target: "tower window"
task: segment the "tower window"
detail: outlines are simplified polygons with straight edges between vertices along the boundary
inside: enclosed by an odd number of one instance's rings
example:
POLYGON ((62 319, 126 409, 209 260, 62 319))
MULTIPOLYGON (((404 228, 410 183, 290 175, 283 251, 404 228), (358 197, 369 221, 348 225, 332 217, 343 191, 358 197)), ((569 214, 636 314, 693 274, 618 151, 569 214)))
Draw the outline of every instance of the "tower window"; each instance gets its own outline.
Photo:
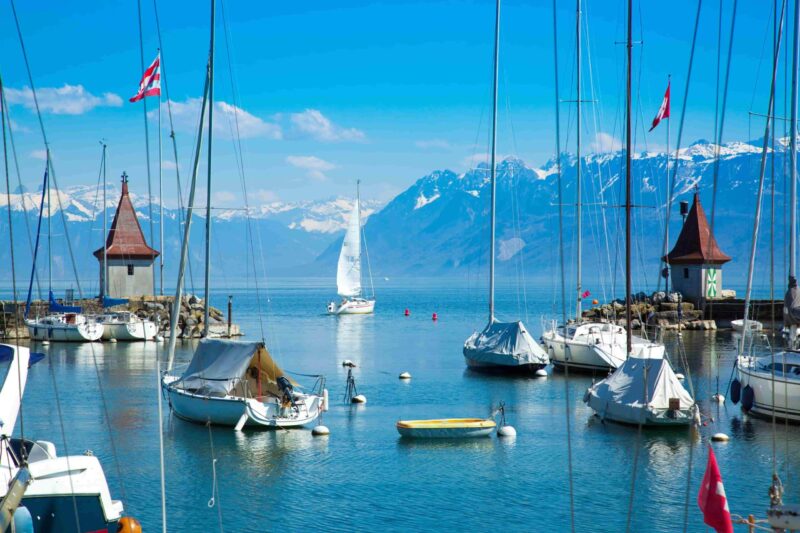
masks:
MULTIPOLYGON (((689 270, 688 268, 684 268, 683 271, 683 275, 684 279, 688 279, 689 277, 689 270)), ((132 266, 129 266, 129 274, 133 273, 132 272, 132 266)))
POLYGON ((127 273, 129 276, 133 276, 134 274, 134 265, 130 264, 128 265, 127 266, 127 273))

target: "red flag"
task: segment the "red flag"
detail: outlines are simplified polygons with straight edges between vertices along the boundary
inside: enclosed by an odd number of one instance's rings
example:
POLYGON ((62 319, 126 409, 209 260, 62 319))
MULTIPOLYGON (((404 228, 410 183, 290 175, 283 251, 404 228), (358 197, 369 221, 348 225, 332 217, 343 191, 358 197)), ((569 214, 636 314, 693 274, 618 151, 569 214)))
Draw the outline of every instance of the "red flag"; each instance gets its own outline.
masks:
POLYGON ((661 105, 656 116, 655 117, 652 122, 652 125, 649 131, 651 131, 659 124, 661 120, 670 117, 670 87, 671 83, 669 83, 667 88, 661 105))
POLYGON ((590 296, 590 294, 591 294, 589 290, 587 290, 582 293, 582 298, 586 298, 590 296))
POLYGON ((136 95, 129 99, 131 104, 149 96, 160 96, 160 53, 150 66, 146 70, 140 82, 139 89, 136 95))
POLYGON ((704 523, 711 527, 718 533, 733 533, 733 527, 722 479, 713 450, 709 445, 709 453, 706 471, 701 484, 698 496, 698 505, 704 516, 704 523))

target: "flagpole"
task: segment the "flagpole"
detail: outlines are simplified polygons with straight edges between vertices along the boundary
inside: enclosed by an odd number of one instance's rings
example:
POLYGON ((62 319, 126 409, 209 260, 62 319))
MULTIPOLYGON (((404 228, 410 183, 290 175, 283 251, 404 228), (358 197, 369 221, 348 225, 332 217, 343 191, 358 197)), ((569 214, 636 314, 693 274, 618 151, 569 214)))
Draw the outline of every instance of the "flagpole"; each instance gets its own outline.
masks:
MULTIPOLYGON (((158 114, 158 154, 159 176, 159 221, 160 245, 159 293, 162 297, 164 294, 164 282, 163 278, 164 266, 164 230, 163 207, 163 180, 162 157, 162 127, 161 92, 159 89, 158 114)), ((159 71, 161 71, 161 67, 160 48, 158 49, 159 71)))
MULTIPOLYGON (((668 191, 669 187, 670 153, 669 145, 670 137, 670 124, 671 120, 667 116, 666 133, 666 162, 665 185, 665 191, 668 191)), ((670 275, 669 264, 665 262, 665 293, 669 296, 669 289, 670 275)), ((665 217, 665 234, 666 234, 664 250, 664 255, 666 255, 669 241, 669 230, 667 222, 667 217, 665 217)), ((668 91, 671 83, 671 73, 668 76, 668 91)), ((667 104, 671 106, 671 101, 667 104)), ((671 90, 670 92, 670 99, 671 97, 671 90)))

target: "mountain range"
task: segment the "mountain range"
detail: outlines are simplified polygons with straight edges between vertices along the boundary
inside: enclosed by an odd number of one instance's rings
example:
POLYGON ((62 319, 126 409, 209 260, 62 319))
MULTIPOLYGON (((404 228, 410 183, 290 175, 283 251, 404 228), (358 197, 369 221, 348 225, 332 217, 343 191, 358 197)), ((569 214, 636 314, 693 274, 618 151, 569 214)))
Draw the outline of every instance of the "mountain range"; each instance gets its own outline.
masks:
MULTIPOLYGON (((485 279, 488 257, 490 174, 485 163, 464 173, 439 169, 421 178, 385 205, 363 200, 364 229, 372 272, 377 276, 466 276, 485 279)), ((333 276, 344 229, 354 200, 336 197, 330 200, 295 203, 274 202, 250 207, 250 217, 241 209, 215 209, 212 228, 212 271, 223 278, 236 279, 256 273, 333 276)), ((496 194, 497 216, 497 275, 556 281, 559 250, 559 206, 561 210, 567 276, 573 277, 576 264, 576 181, 578 162, 574 155, 566 153, 535 168, 516 158, 506 158, 498 164, 496 194), (561 200, 558 193, 558 165, 561 164, 561 200)), ((679 204, 698 192, 710 221, 711 217, 715 154, 719 151, 714 231, 721 248, 734 259, 724 268, 726 283, 740 286, 749 255, 762 142, 732 142, 719 147, 702 139, 679 151, 673 210, 670 217, 670 245, 680 230, 679 204)), ((582 158, 582 250, 584 278, 589 286, 608 288, 612 280, 621 281, 624 256, 624 151, 590 154, 582 158)), ((668 158, 664 153, 642 152, 633 156, 633 261, 636 283, 654 287, 663 243, 668 158)), ((53 201, 53 278, 72 279, 58 204, 63 208, 81 279, 95 279, 98 265, 89 252, 102 246, 97 188, 78 185, 61 191, 53 201)), ((771 205, 774 200, 774 232, 776 272, 784 272, 786 242, 784 236, 787 188, 784 170, 788 144, 783 138, 768 155, 759 250, 757 280, 764 276, 770 247, 771 205), (775 177, 773 199, 772 163, 775 177)), ((33 240, 41 192, 18 190, 10 195, 18 268, 27 275, 30 270, 29 229, 33 240)), ((166 278, 174 277, 180 240, 179 209, 164 208, 166 278)), ((192 265, 201 274, 205 220, 196 213, 190 246, 192 265)), ((144 194, 130 195, 149 241, 149 209, 144 194)), ((118 200, 119 188, 109 186, 106 206, 110 220, 118 200)), ((0 234, 0 259, 8 261, 8 230, 0 234)), ((0 224, 6 225, 8 204, 5 195, 0 195, 0 224)), ((674 172, 676 158, 670 155, 670 175, 674 172)))

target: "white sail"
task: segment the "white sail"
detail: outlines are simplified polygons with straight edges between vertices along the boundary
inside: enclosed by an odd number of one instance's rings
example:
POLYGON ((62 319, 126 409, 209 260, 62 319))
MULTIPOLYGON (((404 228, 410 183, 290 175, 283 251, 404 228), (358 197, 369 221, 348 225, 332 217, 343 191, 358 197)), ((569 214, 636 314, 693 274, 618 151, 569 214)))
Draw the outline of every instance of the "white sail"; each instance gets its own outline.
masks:
POLYGON ((337 282, 338 294, 343 297, 349 297, 360 296, 361 292, 360 212, 360 208, 358 200, 356 200, 349 222, 347 230, 339 257, 337 273, 337 282))

